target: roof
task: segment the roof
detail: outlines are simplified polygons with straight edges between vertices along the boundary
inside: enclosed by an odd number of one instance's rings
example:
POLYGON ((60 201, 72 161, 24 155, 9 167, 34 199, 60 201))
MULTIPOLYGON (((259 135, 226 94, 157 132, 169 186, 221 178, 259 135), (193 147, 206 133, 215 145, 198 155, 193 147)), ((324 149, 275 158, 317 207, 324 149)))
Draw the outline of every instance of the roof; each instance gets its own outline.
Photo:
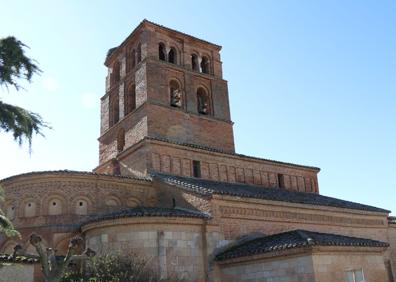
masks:
POLYGON ((263 237, 255 239, 235 245, 216 255, 215 260, 220 261, 236 258, 284 250, 309 246, 339 246, 362 247, 388 247, 390 244, 383 242, 374 240, 327 233, 322 233, 303 230, 294 230, 291 231, 263 237))
POLYGON ((388 223, 392 224, 396 224, 396 217, 394 216, 389 216, 388 219, 388 223))
POLYGON ((3 263, 25 263, 30 264, 39 262, 39 261, 38 257, 30 257, 19 255, 15 256, 6 254, 0 254, 0 262, 3 263))
POLYGON ((8 177, 0 180, 0 184, 2 182, 9 181, 15 178, 22 177, 50 174, 55 175, 61 175, 68 174, 73 175, 71 174, 78 175, 85 175, 98 176, 118 178, 124 179, 128 179, 144 181, 151 181, 151 177, 135 176, 124 176, 101 173, 98 173, 86 171, 61 170, 55 170, 53 171, 37 171, 20 174, 8 177))
POLYGON ((169 28, 165 26, 152 22, 146 19, 144 19, 144 20, 140 22, 138 26, 133 30, 119 46, 109 49, 106 57, 106 61, 114 52, 116 50, 127 42, 129 38, 133 36, 137 31, 137 30, 145 24, 148 24, 164 30, 170 32, 174 32, 179 34, 190 39, 199 41, 206 44, 210 45, 214 47, 218 50, 220 51, 221 50, 221 46, 202 39, 193 36, 179 31, 174 29, 169 28))
POLYGON ((159 173, 152 173, 152 175, 164 183, 182 188, 182 189, 203 195, 210 195, 214 194, 236 196, 246 198, 252 198, 293 203, 332 207, 368 211, 373 212, 390 213, 390 211, 383 209, 371 206, 343 200, 314 193, 310 193, 293 191, 276 188, 267 188, 262 186, 239 183, 232 183, 209 180, 199 178, 183 177, 159 173))
POLYGON ((293 163, 278 161, 270 159, 260 158, 246 155, 237 153, 233 153, 210 147, 189 143, 184 143, 164 138, 154 137, 148 137, 148 136, 144 138, 147 140, 151 140, 169 143, 172 144, 194 148, 208 151, 213 152, 241 157, 248 158, 261 161, 266 161, 282 165, 293 166, 295 167, 308 169, 318 171, 319 173, 320 169, 318 167, 302 165, 293 163))
POLYGON ((135 217, 180 217, 199 218, 206 219, 211 217, 207 214, 199 211, 190 210, 188 209, 176 208, 149 207, 135 207, 119 211, 92 216, 81 225, 85 225, 91 223, 105 220, 109 220, 122 218, 135 217))

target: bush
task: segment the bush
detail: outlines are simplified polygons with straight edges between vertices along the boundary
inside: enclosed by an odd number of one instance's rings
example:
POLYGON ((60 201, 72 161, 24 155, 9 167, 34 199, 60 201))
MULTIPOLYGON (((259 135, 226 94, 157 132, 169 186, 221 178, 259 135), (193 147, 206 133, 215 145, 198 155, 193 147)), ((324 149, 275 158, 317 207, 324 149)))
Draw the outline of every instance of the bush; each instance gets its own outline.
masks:
POLYGON ((61 281, 64 282, 80 282, 84 281, 95 282, 143 282, 166 281, 160 279, 159 273, 153 269, 152 264, 147 260, 140 259, 137 255, 132 253, 128 254, 109 254, 93 257, 86 261, 81 265, 71 264, 68 270, 64 275, 61 281))

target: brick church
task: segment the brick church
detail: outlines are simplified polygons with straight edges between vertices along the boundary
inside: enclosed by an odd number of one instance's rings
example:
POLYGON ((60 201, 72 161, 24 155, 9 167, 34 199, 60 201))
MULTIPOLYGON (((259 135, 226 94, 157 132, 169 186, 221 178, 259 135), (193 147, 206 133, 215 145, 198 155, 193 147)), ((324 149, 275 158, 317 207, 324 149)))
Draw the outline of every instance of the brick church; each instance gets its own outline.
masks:
MULTIPOLYGON (((0 181, 7 195, 3 208, 22 235, 22 240, 1 238, 1 252, 10 254, 17 243, 30 252, 34 251, 27 241, 32 232, 40 233, 46 245, 55 248, 58 254, 64 254, 70 237, 82 235, 87 246, 99 253, 130 250, 153 261, 158 273, 164 278, 174 277, 186 281, 312 281, 329 282, 394 281, 396 272, 396 219, 389 216, 389 210, 320 195, 318 181, 319 168, 249 156, 235 152, 227 82, 223 79, 220 46, 148 21, 144 19, 120 45, 108 51, 105 61, 108 72, 105 94, 101 99, 101 125, 99 141, 99 165, 91 172, 65 170, 34 172, 13 176, 0 181)), ((23 266, 17 275, 24 275, 24 281, 39 281, 37 264, 18 261, 23 266)))

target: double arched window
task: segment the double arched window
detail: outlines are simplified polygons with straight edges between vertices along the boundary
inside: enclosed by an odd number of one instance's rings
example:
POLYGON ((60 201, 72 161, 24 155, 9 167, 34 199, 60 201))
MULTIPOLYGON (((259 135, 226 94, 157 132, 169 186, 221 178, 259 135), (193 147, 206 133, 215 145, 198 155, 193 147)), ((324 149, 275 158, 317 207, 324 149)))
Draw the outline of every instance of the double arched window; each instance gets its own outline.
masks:
POLYGON ((197 99, 198 113, 202 114, 207 115, 211 114, 210 101, 209 95, 207 91, 202 87, 199 87, 197 90, 197 99))
POLYGON ((177 50, 175 47, 171 47, 167 53, 167 49, 164 43, 160 42, 158 46, 158 56, 159 60, 164 61, 166 61, 173 64, 177 64, 178 63, 177 58, 177 50))

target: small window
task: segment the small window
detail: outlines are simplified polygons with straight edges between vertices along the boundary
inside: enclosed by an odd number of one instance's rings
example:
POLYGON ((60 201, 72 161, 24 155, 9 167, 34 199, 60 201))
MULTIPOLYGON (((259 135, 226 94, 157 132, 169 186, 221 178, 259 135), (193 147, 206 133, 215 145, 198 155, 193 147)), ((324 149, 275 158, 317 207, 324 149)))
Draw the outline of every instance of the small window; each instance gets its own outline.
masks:
POLYGON ((168 60, 170 63, 177 64, 177 56, 175 48, 172 47, 169 52, 168 55, 168 60))
POLYGON ((159 60, 166 61, 166 52, 165 47, 163 43, 160 43, 159 46, 159 60))
POLYGON ((201 69, 202 73, 210 74, 209 73, 209 60, 208 58, 204 56, 205 57, 202 57, 201 65, 201 69))
POLYGON ((191 57, 191 62, 192 70, 197 71, 198 71, 198 58, 196 54, 192 54, 191 57))
POLYGON ((79 215, 86 215, 88 210, 88 204, 86 200, 84 199, 81 199, 77 200, 75 208, 75 213, 79 215))
POLYGON ((283 174, 279 174, 277 175, 278 179, 278 187, 281 188, 285 188, 285 184, 284 181, 285 183, 284 179, 284 175, 283 174))
POLYGON ((25 204, 24 212, 24 216, 27 217, 32 217, 36 216, 36 204, 33 202, 29 202, 25 204))
POLYGON ((365 282, 362 268, 357 270, 353 270, 347 271, 346 270, 344 278, 345 282, 365 282))
POLYGON ((200 161, 193 160, 193 176, 199 178, 201 177, 201 168, 200 161))
POLYGON ((49 209, 48 211, 49 215, 58 215, 62 214, 62 205, 60 200, 58 199, 54 199, 49 201, 49 209))
POLYGON ((172 207, 175 208, 176 206, 176 202, 175 198, 172 198, 172 207))

